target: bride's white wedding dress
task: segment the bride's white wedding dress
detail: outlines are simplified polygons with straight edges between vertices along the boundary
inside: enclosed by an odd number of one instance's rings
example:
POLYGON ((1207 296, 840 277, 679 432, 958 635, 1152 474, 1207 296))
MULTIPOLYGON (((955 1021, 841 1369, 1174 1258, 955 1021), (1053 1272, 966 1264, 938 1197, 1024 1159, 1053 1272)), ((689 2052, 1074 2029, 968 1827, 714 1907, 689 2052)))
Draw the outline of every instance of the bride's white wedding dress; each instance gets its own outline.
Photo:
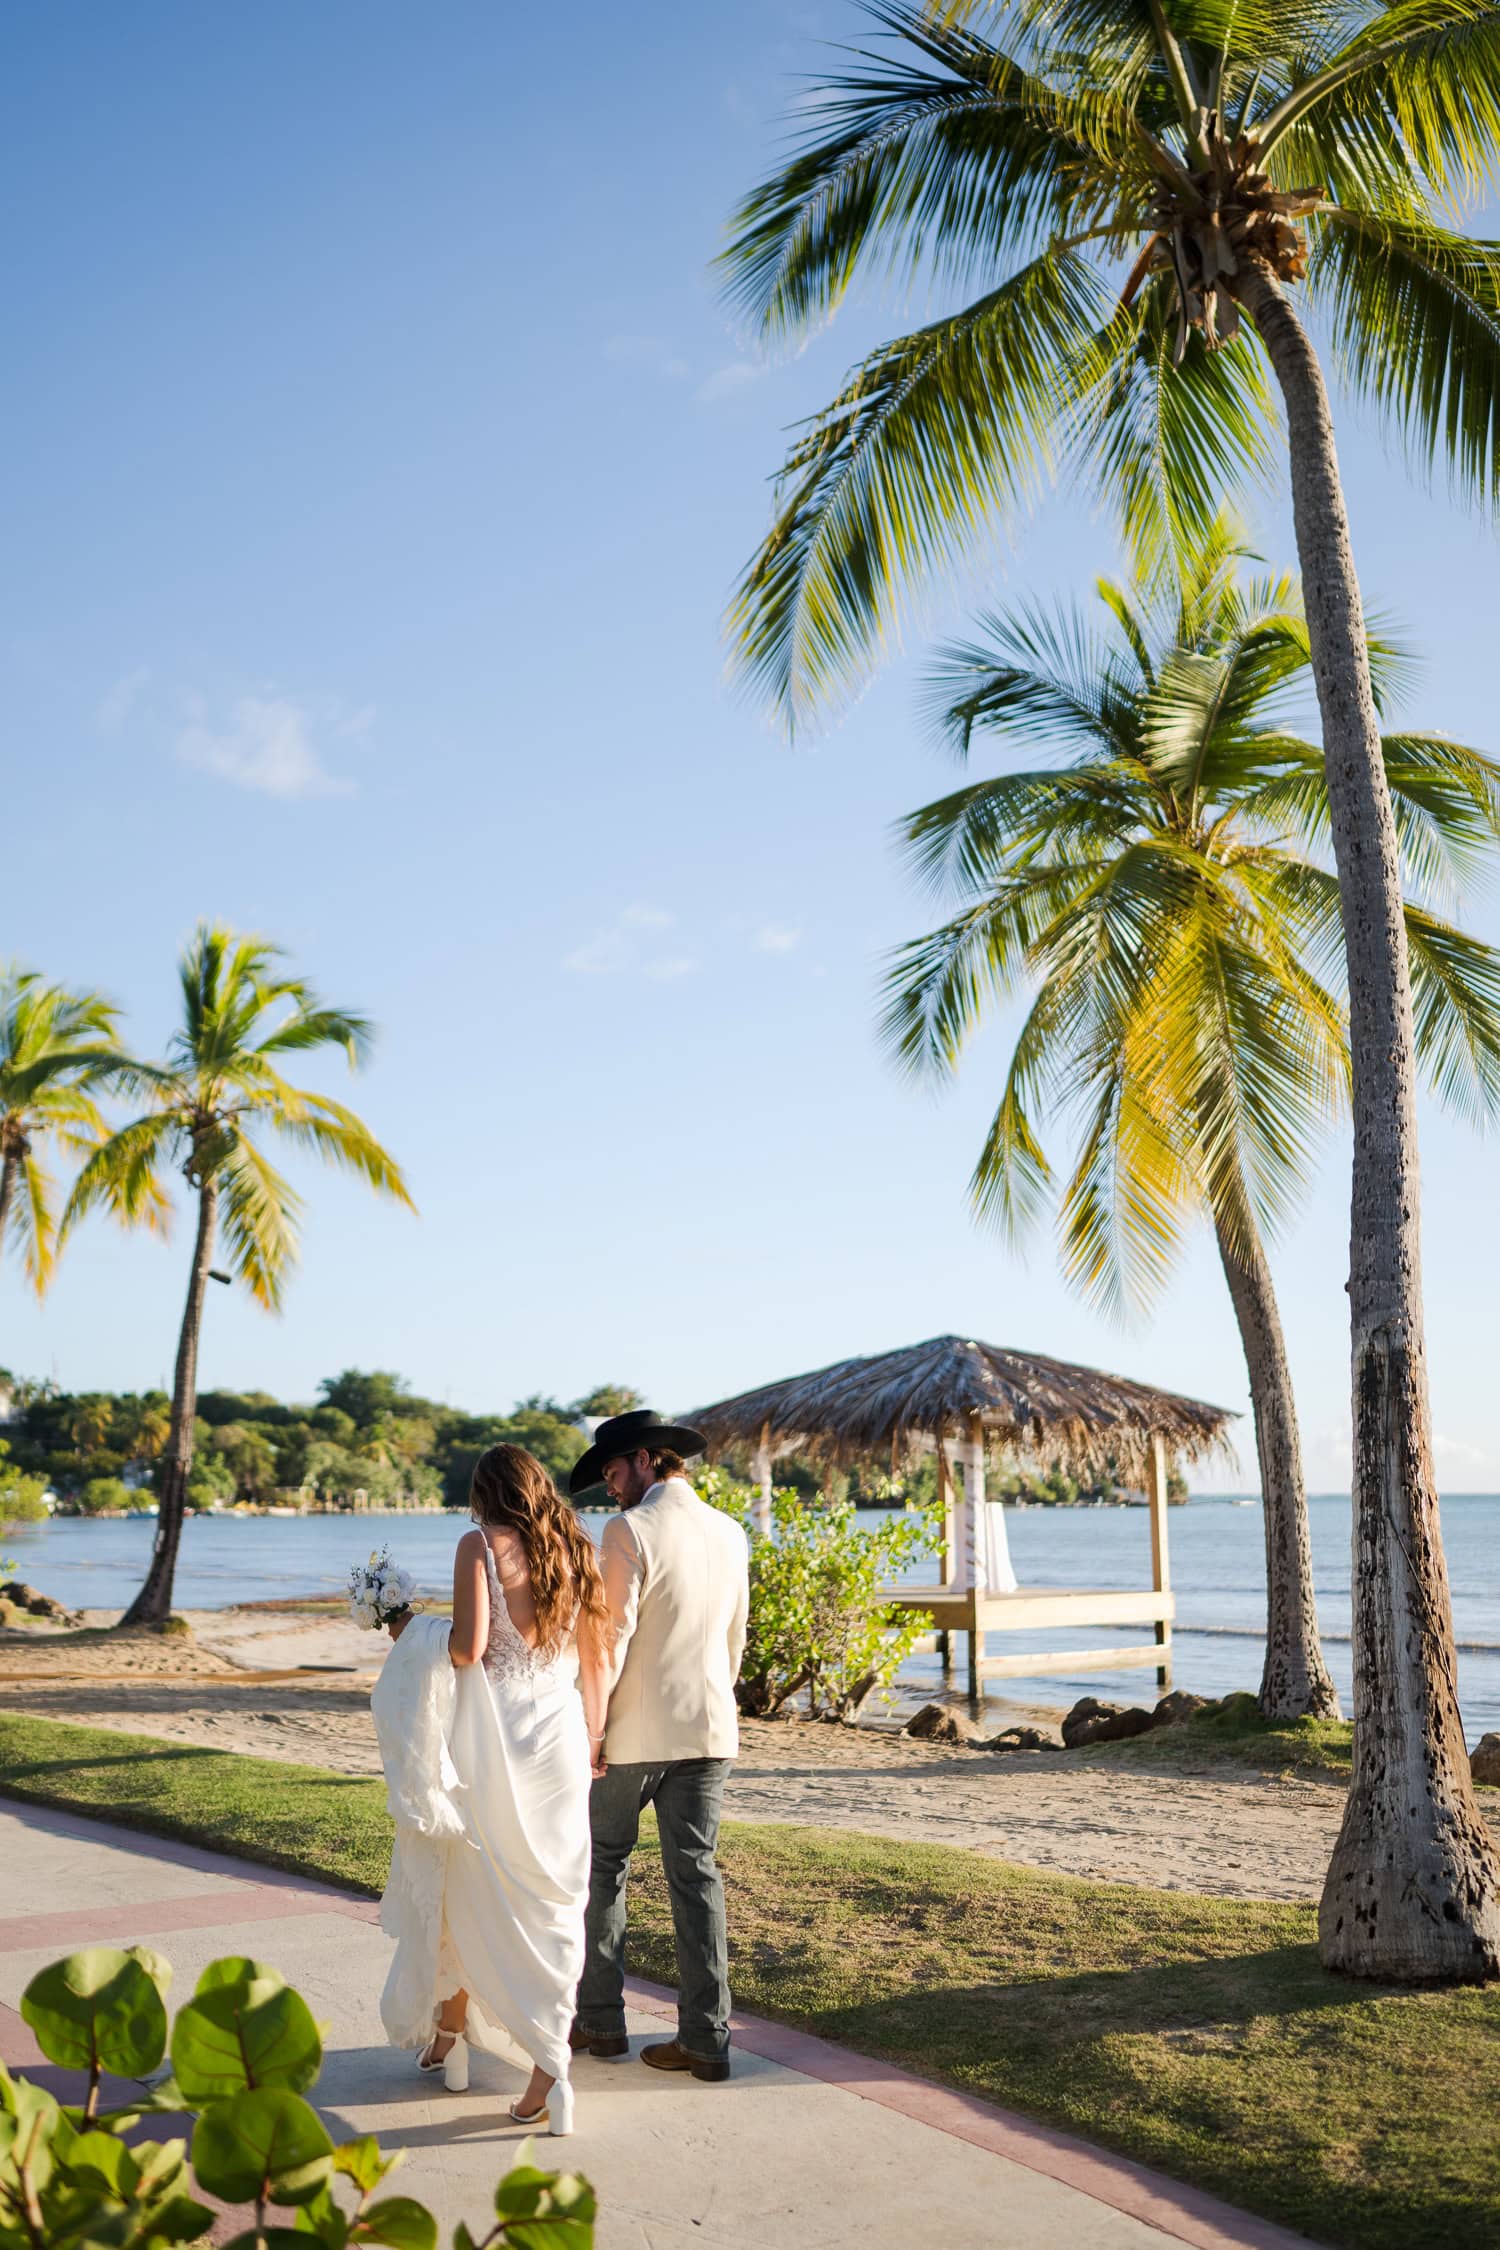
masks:
POLYGON ((488 1540, 483 1540, 491 1621, 482 1662, 455 1671, 447 1654, 447 1620, 415 1618, 393 1647, 371 1698, 398 1831, 380 1921, 398 1945, 381 2003, 382 2020, 393 2044, 420 2047, 431 2037, 436 2006, 461 1987, 469 1993, 468 2041, 498 2053, 523 2055, 555 2079, 566 2081, 575 1992, 583 1961, 590 1854, 588 1732, 578 1685, 576 1635, 551 1654, 533 1650, 510 1618, 488 1540))

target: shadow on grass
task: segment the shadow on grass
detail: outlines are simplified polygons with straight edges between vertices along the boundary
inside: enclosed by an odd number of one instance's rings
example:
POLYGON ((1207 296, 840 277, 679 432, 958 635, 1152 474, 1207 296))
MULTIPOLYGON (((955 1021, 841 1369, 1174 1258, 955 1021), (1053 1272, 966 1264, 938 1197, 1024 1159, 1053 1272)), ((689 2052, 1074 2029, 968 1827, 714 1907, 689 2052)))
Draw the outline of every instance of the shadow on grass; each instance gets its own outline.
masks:
MULTIPOLYGON (((1323 1970, 1312 1945, 1293 1943, 1227 1957, 968 1983, 933 1982, 860 1998, 829 1991, 822 2004, 807 2005, 808 1962, 795 1946, 779 1965, 762 1945, 733 1965, 740 2004, 1083 2136, 1328 2243, 1361 2250, 1500 2250, 1500 2142, 1492 2123, 1497 2017, 1494 1992, 1428 1995, 1348 1982, 1323 1970)), ((635 1971, 671 1979, 666 1947, 636 1948, 635 1971)))
MULTIPOLYGON (((0 1792, 19 1794, 13 1785, 28 1778, 70 1775, 79 1776, 127 1768, 148 1774, 165 1764, 213 1765, 238 1763, 237 1754, 204 1747, 153 1742, 147 1759, 137 1751, 113 1755, 38 1759, 8 1764, 0 1781, 0 1792)), ((289 1764, 277 1766, 281 1787, 315 1789, 319 1792, 346 1787, 371 1788, 372 1776, 338 1774, 289 1764)))

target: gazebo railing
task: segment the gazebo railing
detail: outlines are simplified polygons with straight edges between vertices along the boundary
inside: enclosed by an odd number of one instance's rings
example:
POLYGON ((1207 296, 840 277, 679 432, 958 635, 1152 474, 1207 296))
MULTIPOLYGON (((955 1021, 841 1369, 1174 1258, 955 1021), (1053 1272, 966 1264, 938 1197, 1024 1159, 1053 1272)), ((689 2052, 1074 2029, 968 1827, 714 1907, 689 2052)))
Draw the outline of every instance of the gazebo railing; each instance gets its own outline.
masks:
POLYGON ((967 1636, 967 1682, 970 1705, 978 1710, 986 1678, 1018 1678, 1154 1666, 1159 1688, 1169 1687, 1175 1599, 1170 1587, 1166 1448, 1160 1434, 1150 1440, 1146 1458, 1147 1509, 1150 1529, 1151 1583, 1138 1589, 1021 1587, 993 1592, 983 1582, 980 1510, 985 1506, 983 1438, 972 1436, 959 1455, 963 1486, 956 1492, 948 1478, 942 1575, 937 1587, 891 1587, 884 1590, 893 1606, 932 1614, 940 1653, 947 1661, 955 1632, 967 1636), (985 1647, 987 1636, 1017 1632, 1135 1624, 1151 1625, 1152 1641, 1085 1649, 1019 1650, 990 1656, 985 1647))

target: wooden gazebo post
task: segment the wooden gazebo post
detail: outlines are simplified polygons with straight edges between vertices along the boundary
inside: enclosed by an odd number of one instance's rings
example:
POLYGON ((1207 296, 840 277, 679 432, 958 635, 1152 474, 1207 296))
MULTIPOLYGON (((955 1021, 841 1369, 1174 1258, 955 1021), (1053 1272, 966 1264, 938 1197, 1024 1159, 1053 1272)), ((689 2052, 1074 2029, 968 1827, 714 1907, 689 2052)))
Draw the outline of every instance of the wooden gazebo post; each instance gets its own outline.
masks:
MULTIPOLYGON (((957 1544, 950 1460, 946 1442, 940 1429, 936 1435, 937 1502, 943 1528, 940 1561, 940 1582, 945 1588, 954 1582, 957 1544)), ((951 1660, 951 1645, 949 1632, 944 1628, 936 1633, 937 1652, 944 1674, 948 1671, 951 1660)))
POLYGON ((979 1616, 986 1587, 982 1533, 985 1498, 985 1463, 983 1422, 976 1412, 969 1417, 967 1439, 963 1451, 962 1567, 964 1584, 974 1595, 975 1621, 968 1637, 968 1686, 971 1709, 979 1708, 984 1634, 979 1616))
MULTIPOLYGON (((1168 1476, 1165 1441, 1161 1431, 1151 1435, 1147 1460, 1147 1495, 1150 1514, 1153 1588, 1159 1595, 1170 1592, 1168 1529, 1168 1476)), ((1155 1640, 1164 1653, 1156 1674, 1158 1687, 1165 1690, 1171 1683, 1171 1621, 1161 1616, 1154 1623, 1155 1640)))

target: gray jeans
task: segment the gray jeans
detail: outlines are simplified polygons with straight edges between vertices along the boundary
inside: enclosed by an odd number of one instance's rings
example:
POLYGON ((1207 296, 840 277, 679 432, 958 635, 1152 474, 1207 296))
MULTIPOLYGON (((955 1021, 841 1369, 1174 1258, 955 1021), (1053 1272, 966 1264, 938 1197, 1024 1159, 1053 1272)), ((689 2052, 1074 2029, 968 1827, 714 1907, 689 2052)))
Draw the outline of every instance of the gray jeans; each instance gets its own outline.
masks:
POLYGON ((730 1999, 727 1970, 727 1931, 723 1891, 715 1857, 723 1793, 730 1760, 704 1758, 659 1765, 612 1764, 591 1789, 592 1867, 586 1923, 587 1952, 576 2003, 579 2027, 599 2038, 623 2036, 626 2030, 623 1990, 627 1878, 644 1806, 654 1804, 673 1916, 679 1995, 678 2038, 686 2049, 706 2057, 719 2057, 728 2050, 730 1999))

